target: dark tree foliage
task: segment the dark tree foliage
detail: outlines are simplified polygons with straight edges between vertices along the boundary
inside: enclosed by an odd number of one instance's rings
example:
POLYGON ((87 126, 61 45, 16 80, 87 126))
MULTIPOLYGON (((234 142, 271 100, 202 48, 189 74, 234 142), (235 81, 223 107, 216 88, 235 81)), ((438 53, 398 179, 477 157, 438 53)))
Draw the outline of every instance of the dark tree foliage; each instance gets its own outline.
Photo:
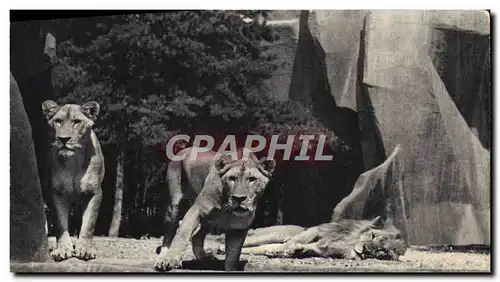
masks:
POLYGON ((269 78, 273 69, 272 58, 262 55, 261 41, 272 39, 269 28, 255 24, 244 24, 238 13, 223 11, 185 11, 155 14, 145 14, 74 20, 87 22, 86 26, 96 26, 92 32, 83 31, 93 36, 84 36, 79 40, 68 40, 60 44, 59 51, 63 58, 62 70, 68 77, 57 86, 67 94, 66 99, 73 100, 94 99, 99 101, 103 107, 102 123, 114 127, 101 127, 100 137, 112 143, 126 141, 138 136, 146 142, 160 140, 165 130, 187 130, 200 127, 200 121, 205 121, 203 126, 209 126, 217 122, 230 123, 235 120, 254 120, 255 113, 250 110, 251 106, 265 105, 267 101, 256 89, 264 79, 269 78))
MULTIPOLYGON (((275 40, 271 29, 261 21, 244 21, 242 16, 266 18, 266 11, 169 11, 155 14, 135 14, 101 17, 57 20, 50 24, 58 26, 59 33, 66 39, 58 44, 59 65, 53 70, 53 83, 61 102, 82 102, 96 99, 101 106, 101 113, 95 129, 103 145, 107 159, 107 179, 113 179, 113 157, 119 149, 126 152, 124 208, 124 221, 133 221, 129 218, 139 210, 149 215, 160 210, 159 194, 165 186, 164 175, 167 162, 165 155, 165 144, 174 135, 180 133, 191 135, 203 133, 221 137, 216 143, 220 144, 226 134, 236 134, 242 143, 247 134, 262 134, 268 137, 273 134, 283 134, 282 143, 286 135, 311 134, 327 134, 327 152, 336 153, 342 147, 335 136, 312 117, 308 110, 294 102, 279 102, 274 100, 262 82, 270 77, 276 67, 275 58, 266 54, 263 42, 275 40)), ((122 231, 122 235, 138 236, 148 233, 160 232, 160 228, 147 231, 142 230, 122 231)), ((160 214, 141 223, 151 226, 157 226, 161 219, 160 214)), ((298 154, 301 141, 296 138, 293 155, 298 154)), ((101 225, 109 224, 109 219, 100 219, 101 225)), ((105 232, 107 226, 98 228, 98 232, 105 232)), ((275 187, 284 185, 279 178, 275 187)), ((315 143, 309 148, 315 152, 315 143)), ((113 205, 109 201, 102 206, 113 205)), ((114 197, 109 193, 104 196, 114 197)))

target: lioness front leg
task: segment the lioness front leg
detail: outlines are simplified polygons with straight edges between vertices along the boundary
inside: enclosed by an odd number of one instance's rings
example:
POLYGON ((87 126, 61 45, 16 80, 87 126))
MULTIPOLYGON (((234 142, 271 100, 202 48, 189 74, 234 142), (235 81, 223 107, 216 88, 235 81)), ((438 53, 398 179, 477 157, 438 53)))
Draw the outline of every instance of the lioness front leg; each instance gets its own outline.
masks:
POLYGON ((80 259, 85 260, 95 259, 96 255, 96 251, 92 245, 92 240, 99 212, 100 204, 102 200, 102 192, 99 186, 95 191, 88 202, 85 210, 83 214, 82 223, 80 232, 79 237, 76 243, 75 250, 75 256, 80 259))
POLYGON ((53 195, 53 204, 56 216, 57 236, 57 240, 56 247, 50 254, 54 261, 62 261, 71 258, 73 255, 73 247, 68 230, 68 224, 70 204, 63 195, 55 191, 53 195))
POLYGON ((180 268, 182 260, 190 241, 191 236, 200 222, 200 217, 201 215, 198 209, 194 206, 192 206, 185 215, 179 227, 177 232, 172 241, 170 248, 162 248, 160 253, 157 257, 154 266, 155 269, 159 271, 168 271, 175 268, 180 268))
POLYGON ((269 257, 270 258, 292 258, 295 253, 297 247, 297 243, 291 242, 285 242, 278 247, 269 249, 265 251, 265 256, 269 257))
POLYGON ((225 237, 225 253, 226 251, 225 260, 225 271, 237 271, 237 264, 239 260, 241 253, 242 248, 249 229, 237 230, 239 229, 227 229, 225 237))
POLYGON ((208 232, 208 226, 205 224, 201 224, 199 230, 193 235, 192 239, 191 239, 193 252, 197 260, 216 260, 217 258, 211 253, 207 254, 205 250, 204 249, 204 243, 206 236, 208 232))
POLYGON ((269 250, 266 252, 266 256, 272 258, 288 258, 293 257, 297 249, 297 246, 300 246, 311 243, 319 238, 319 230, 317 227, 313 227, 306 230, 287 240, 281 247, 269 250))

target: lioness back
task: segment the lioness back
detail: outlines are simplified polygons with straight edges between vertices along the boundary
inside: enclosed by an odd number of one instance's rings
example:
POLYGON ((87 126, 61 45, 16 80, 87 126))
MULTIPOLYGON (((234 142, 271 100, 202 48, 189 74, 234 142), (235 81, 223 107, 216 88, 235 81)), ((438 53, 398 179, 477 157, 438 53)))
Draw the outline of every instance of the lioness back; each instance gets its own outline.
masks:
MULTIPOLYGON (((184 174, 182 178, 186 180, 189 187, 193 191, 184 191, 189 193, 185 193, 184 197, 194 199, 200 192, 203 187, 205 180, 214 164, 215 160, 216 152, 212 151, 212 150, 205 152, 198 153, 196 157, 194 157, 193 152, 194 147, 189 147, 180 151, 178 154, 187 156, 181 161, 184 174)), ((175 166, 176 165, 174 160, 170 165, 175 166)))

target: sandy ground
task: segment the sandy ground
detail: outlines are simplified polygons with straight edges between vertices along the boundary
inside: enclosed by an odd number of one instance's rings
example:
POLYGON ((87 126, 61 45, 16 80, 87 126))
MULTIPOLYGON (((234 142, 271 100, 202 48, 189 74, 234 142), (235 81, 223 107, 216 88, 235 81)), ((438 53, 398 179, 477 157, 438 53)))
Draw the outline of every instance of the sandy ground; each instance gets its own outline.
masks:
MULTIPOLYGON (((293 259, 271 259, 264 256, 242 255, 241 269, 246 272, 380 272, 482 272, 487 273, 491 271, 490 253, 420 251, 416 248, 410 248, 399 262, 374 260, 354 261, 337 259, 319 258, 293 259)), ((162 242, 159 238, 142 240, 119 238, 96 237, 94 242, 97 250, 97 259, 86 262, 81 261, 75 258, 59 263, 52 263, 50 267, 45 264, 36 263, 24 264, 11 264, 11 270, 15 272, 35 271, 54 272, 66 271, 71 272, 155 272, 152 268, 155 256, 156 247, 162 242)), ((193 256, 190 249, 184 257, 183 269, 174 272, 199 271, 207 271, 222 270, 224 255, 216 255, 220 260, 209 264, 193 261, 193 256)), ((213 251, 219 245, 208 235, 205 248, 213 251)), ((55 238, 51 237, 49 243, 51 247, 55 247, 55 238)))

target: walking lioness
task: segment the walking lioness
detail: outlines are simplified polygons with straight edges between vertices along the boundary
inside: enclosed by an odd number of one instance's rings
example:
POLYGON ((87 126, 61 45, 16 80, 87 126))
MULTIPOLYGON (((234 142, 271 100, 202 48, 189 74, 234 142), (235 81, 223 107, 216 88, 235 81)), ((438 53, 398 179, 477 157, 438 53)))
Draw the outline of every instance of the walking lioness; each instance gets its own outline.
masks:
POLYGON ((47 187, 50 191, 50 198, 47 202, 52 206, 57 233, 57 247, 51 252, 51 256, 56 262, 68 259, 74 256, 83 260, 95 259, 95 251, 91 245, 102 196, 101 184, 104 176, 104 160, 100 145, 96 135, 92 129, 94 122, 97 118, 100 108, 97 102, 89 102, 82 105, 68 104, 60 106, 53 101, 47 100, 42 105, 42 109, 50 127, 53 129, 55 137, 50 149, 48 159, 48 174, 46 175, 47 187), (68 223, 71 206, 79 202, 83 204, 84 209, 81 227, 77 242, 74 249, 68 230, 68 223))
POLYGON ((226 272, 235 270, 248 229, 254 218, 258 199, 265 190, 275 166, 275 161, 264 159, 259 161, 251 151, 246 157, 241 149, 238 153, 238 158, 233 159, 228 155, 222 155, 219 159, 213 151, 201 153, 194 159, 189 158, 195 148, 191 147, 183 150, 178 154, 187 156, 181 161, 170 161, 167 172, 167 179, 170 198, 167 202, 166 209, 165 232, 161 250, 154 265, 155 269, 163 271, 179 267, 191 239, 194 256, 198 259, 211 259, 213 256, 207 255, 203 247, 209 224, 225 229, 225 245, 226 249, 225 268, 226 272), (178 226, 179 218, 178 213, 180 200, 184 198, 195 200, 184 216, 180 225, 178 226))

